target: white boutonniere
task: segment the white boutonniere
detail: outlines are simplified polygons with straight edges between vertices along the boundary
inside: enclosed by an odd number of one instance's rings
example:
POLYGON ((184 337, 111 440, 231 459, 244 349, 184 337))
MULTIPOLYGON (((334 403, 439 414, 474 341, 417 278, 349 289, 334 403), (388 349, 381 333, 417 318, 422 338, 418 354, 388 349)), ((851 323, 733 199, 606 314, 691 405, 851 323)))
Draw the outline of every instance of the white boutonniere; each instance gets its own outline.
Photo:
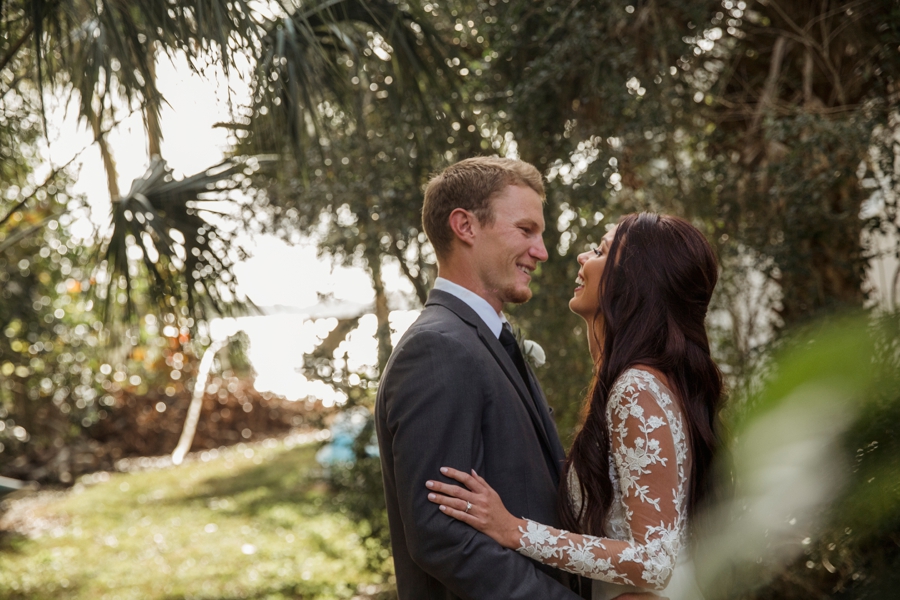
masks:
POLYGON ((546 354, 543 348, 535 341, 529 339, 525 339, 522 330, 516 326, 511 326, 514 335, 520 350, 524 358, 528 361, 536 368, 543 366, 546 362, 546 354))
POLYGON ((523 356, 532 363, 536 368, 544 365, 546 361, 546 355, 544 349, 536 342, 532 340, 526 339, 522 343, 523 356))

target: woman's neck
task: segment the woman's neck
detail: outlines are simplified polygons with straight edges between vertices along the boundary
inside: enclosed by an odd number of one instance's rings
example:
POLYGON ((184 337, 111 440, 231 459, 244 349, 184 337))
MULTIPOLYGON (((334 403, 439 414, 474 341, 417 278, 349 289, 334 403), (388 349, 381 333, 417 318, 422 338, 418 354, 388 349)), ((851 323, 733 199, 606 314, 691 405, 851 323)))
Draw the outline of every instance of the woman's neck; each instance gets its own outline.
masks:
POLYGON ((595 369, 599 370, 600 364, 602 359, 603 339, 603 331, 598 318, 588 323, 587 332, 588 343, 589 349, 595 369))

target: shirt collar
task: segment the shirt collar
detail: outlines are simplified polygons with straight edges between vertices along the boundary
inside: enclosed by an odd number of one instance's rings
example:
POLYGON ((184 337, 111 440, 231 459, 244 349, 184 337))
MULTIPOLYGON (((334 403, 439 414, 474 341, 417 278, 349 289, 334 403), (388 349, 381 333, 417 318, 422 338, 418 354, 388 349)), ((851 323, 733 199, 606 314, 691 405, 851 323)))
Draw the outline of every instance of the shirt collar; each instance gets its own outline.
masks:
POLYGON ((491 331, 495 337, 499 338, 503 324, 508 321, 503 313, 499 313, 482 297, 468 289, 444 278, 438 277, 435 282, 434 289, 448 293, 458 298, 471 308, 483 321, 491 331))

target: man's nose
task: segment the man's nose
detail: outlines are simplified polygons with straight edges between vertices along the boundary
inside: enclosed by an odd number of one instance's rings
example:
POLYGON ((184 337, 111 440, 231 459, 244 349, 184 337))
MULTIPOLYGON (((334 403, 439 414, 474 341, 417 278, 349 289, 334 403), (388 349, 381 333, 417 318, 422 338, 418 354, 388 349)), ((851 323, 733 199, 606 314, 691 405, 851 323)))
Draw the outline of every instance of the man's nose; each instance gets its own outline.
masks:
POLYGON ((532 247, 531 254, 535 259, 542 262, 548 260, 549 256, 542 238, 539 238, 537 243, 532 247))

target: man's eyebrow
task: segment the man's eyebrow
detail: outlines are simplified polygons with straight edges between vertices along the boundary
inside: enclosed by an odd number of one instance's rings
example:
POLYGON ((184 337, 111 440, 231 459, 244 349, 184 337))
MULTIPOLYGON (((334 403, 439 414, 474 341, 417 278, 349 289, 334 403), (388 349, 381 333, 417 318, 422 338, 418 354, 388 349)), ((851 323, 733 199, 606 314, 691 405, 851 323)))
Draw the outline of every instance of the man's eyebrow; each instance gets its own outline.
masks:
POLYGON ((524 218, 519 220, 514 224, 518 227, 524 227, 530 229, 536 229, 543 233, 544 227, 540 226, 537 222, 532 219, 524 218))

